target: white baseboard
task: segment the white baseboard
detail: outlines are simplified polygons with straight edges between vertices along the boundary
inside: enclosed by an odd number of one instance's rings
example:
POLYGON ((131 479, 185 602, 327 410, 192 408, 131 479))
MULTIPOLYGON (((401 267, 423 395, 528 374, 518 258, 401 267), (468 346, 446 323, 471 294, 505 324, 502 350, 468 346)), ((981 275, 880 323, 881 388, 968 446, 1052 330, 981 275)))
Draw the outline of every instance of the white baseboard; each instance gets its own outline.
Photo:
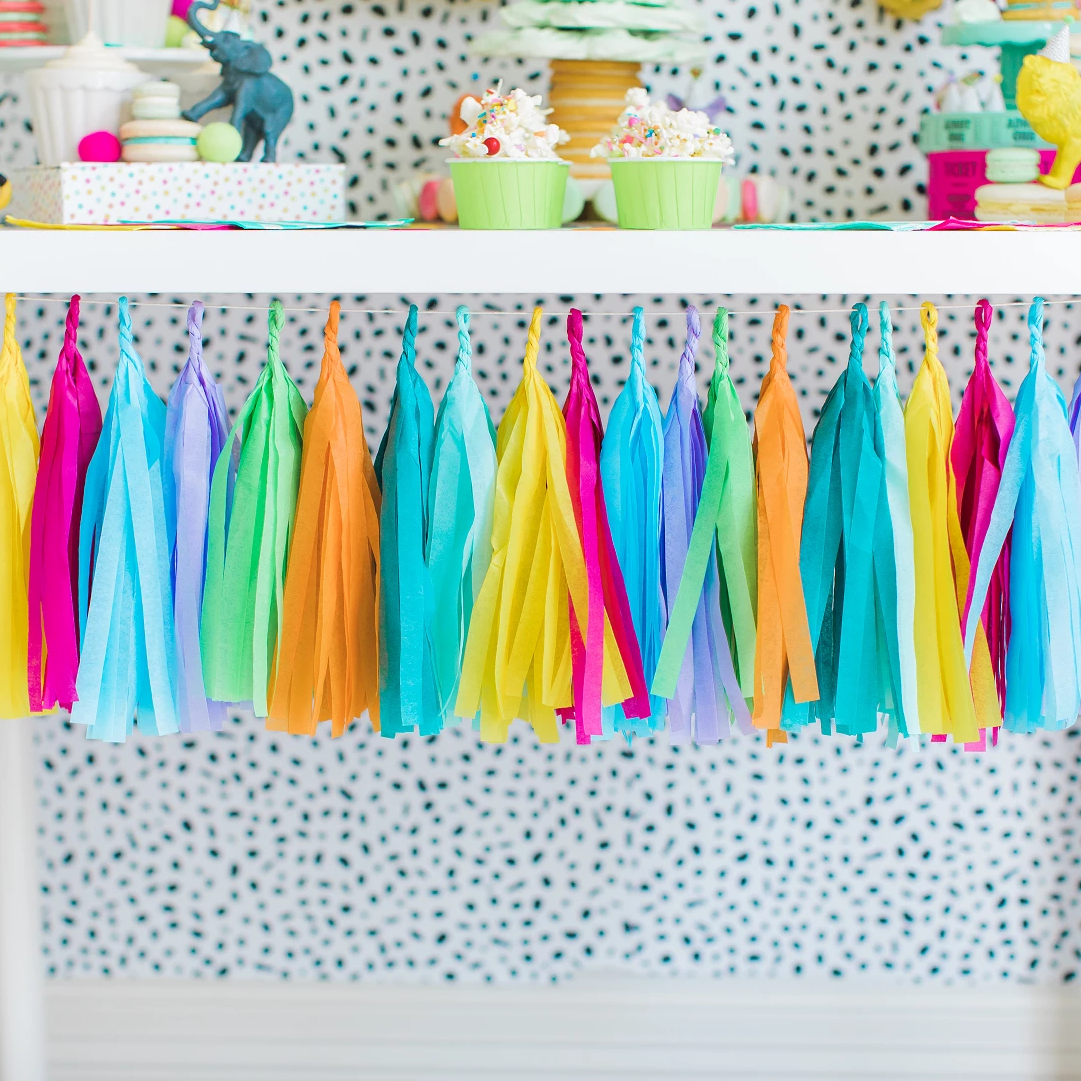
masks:
POLYGON ((226 981, 51 981, 48 991, 50 1081, 353 1081, 359 1079, 482 1081, 709 1078, 793 1081, 1072 1081, 1081 1078, 1081 996, 1069 989, 996 985, 984 988, 890 987, 859 983, 653 981, 591 978, 559 986, 416 986, 376 984, 303 984, 226 981))

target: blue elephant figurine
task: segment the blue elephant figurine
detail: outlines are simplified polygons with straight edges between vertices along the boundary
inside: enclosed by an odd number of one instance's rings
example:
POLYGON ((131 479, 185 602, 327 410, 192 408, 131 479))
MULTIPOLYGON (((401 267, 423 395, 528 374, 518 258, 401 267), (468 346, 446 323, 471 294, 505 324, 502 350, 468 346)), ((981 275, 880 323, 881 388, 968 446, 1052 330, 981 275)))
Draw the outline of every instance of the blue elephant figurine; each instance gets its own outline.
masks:
POLYGON ((233 109, 231 123, 242 135, 242 148, 237 161, 250 162, 260 141, 264 142, 263 162, 276 162, 278 139, 294 113, 294 98, 289 86, 270 72, 273 60, 267 48, 230 31, 212 33, 198 20, 199 11, 217 9, 220 0, 195 0, 188 12, 188 23, 199 35, 214 61, 221 64, 222 83, 211 95, 183 113, 185 119, 196 122, 211 111, 232 105, 233 109))

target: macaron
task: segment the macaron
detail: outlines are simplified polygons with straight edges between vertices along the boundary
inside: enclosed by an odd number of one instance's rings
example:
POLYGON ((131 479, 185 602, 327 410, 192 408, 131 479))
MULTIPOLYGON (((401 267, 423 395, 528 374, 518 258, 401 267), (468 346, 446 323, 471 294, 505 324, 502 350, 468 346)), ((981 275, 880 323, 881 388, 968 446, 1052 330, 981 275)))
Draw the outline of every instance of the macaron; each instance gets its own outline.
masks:
POLYGON ((198 161, 196 144, 202 126, 187 121, 175 119, 154 120, 150 119, 137 119, 122 125, 119 135, 123 144, 121 159, 126 162, 162 163, 198 161))
POLYGON ((132 115, 137 120, 175 120, 180 118, 180 87, 175 84, 163 81, 150 81, 132 88, 132 115))
POLYGON ((986 179, 992 184, 1021 184, 1035 181, 1040 175, 1040 153, 1037 149, 1018 147, 991 149, 986 153, 986 179))
POLYGON ((37 0, 0 0, 0 47, 20 47, 45 45, 47 38, 47 29, 41 18, 45 10, 44 6, 37 0))
POLYGON ((1039 183, 1021 184, 990 184, 979 187, 975 194, 976 202, 975 217, 977 221, 1007 222, 1060 223, 1066 220, 1067 204, 1064 192, 1055 190, 1039 183))

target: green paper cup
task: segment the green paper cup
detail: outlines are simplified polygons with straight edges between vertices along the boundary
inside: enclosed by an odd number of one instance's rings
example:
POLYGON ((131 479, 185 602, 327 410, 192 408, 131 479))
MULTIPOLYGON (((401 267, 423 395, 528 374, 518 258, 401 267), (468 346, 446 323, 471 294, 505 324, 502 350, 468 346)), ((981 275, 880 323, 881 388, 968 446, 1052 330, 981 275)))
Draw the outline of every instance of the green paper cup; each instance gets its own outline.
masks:
POLYGON ((722 161, 706 159, 671 159, 657 158, 637 159, 609 158, 620 227, 630 229, 671 230, 709 229, 712 225, 714 205, 721 173, 722 161))
POLYGON ((551 229, 561 227, 569 166, 565 162, 470 159, 451 159, 449 163, 457 205, 459 226, 465 229, 519 230, 524 229, 551 229))

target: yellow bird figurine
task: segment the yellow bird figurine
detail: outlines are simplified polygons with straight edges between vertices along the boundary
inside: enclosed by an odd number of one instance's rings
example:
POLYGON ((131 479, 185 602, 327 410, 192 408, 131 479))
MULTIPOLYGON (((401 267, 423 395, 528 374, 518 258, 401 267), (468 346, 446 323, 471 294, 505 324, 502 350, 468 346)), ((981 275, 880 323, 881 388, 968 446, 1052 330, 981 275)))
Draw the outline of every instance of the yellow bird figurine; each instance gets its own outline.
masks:
POLYGON ((1064 26, 1039 53, 1025 56, 1017 82, 1017 108, 1040 138, 1054 145, 1057 151, 1054 163, 1049 173, 1040 177, 1041 182, 1055 190, 1064 190, 1072 184, 1074 175, 1081 162, 1081 74, 1070 62, 1070 31, 1064 26))

